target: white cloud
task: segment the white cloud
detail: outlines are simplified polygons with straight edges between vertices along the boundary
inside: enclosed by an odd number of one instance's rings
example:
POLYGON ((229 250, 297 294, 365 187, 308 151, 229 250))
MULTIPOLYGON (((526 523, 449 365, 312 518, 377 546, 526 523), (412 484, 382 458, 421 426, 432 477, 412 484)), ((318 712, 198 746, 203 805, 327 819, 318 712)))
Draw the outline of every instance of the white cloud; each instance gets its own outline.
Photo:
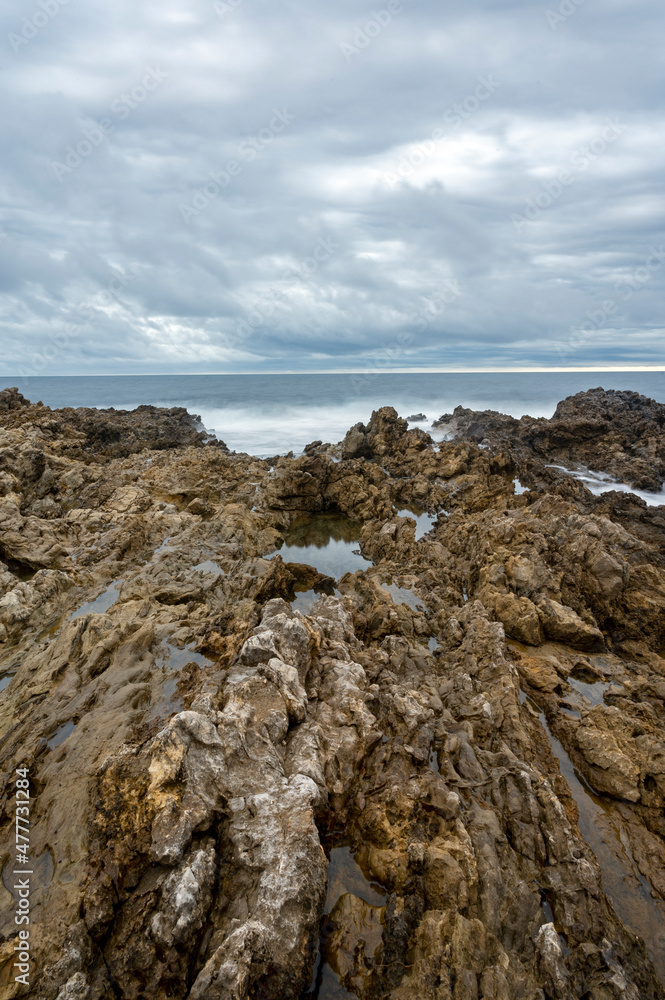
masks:
MULTIPOLYGON (((409 330, 416 331, 402 357, 415 365, 435 365, 437 357, 471 361, 478 351, 506 362, 551 363, 553 343, 565 337, 632 275, 663 238, 663 94, 659 84, 665 9, 650 0, 609 5, 601 15, 586 3, 554 33, 539 8, 508 0, 488 0, 444 12, 434 0, 413 2, 347 64, 338 46, 363 20, 355 3, 293 0, 284 8, 262 0, 239 0, 220 18, 212 3, 171 0, 90 4, 67 4, 33 37, 7 53, 0 88, 4 155, 0 175, 0 370, 9 374, 44 362, 49 372, 146 370, 157 355, 174 370, 258 366, 307 367, 314 358, 330 357, 332 367, 352 366, 409 330), (157 64, 168 76, 132 109, 60 184, 50 165, 80 140, 83 126, 108 116, 113 103, 157 64), (235 160, 240 168, 188 224, 178 209, 235 160), (293 118, 249 156, 246 138, 264 135, 277 108, 293 118), (453 278, 462 293, 423 325, 419 319, 453 278), (311 270, 305 264, 320 240, 332 240, 338 248, 311 270), (475 107, 473 96, 480 78, 497 80, 496 89, 475 107), (547 203, 561 170, 571 168, 574 179, 547 203), (622 132, 600 148, 608 120, 622 122, 622 132), (531 201, 538 211, 518 231, 512 217, 525 214, 531 201), (578 159, 593 141, 597 151, 583 170, 578 159)), ((595 363, 634 355, 642 363, 663 361, 659 330, 665 267, 653 271, 607 322, 577 346, 569 363, 595 363)), ((0 12, 0 35, 20 30, 23 15, 9 5, 0 12)))

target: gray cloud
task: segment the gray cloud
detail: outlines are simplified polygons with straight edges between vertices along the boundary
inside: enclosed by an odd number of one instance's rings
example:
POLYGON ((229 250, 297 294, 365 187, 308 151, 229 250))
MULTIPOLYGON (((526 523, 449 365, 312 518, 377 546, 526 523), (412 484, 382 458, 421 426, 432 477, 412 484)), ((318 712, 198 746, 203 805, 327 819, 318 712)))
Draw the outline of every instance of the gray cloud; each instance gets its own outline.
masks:
POLYGON ((141 5, 22 0, 0 14, 3 161, 0 176, 0 371, 10 374, 122 371, 195 371, 363 368, 379 365, 489 366, 663 363, 664 214, 662 38, 665 14, 660 3, 613 0, 534 4, 491 0, 449 10, 430 0, 405 0, 371 6, 256 0, 151 0, 141 5))

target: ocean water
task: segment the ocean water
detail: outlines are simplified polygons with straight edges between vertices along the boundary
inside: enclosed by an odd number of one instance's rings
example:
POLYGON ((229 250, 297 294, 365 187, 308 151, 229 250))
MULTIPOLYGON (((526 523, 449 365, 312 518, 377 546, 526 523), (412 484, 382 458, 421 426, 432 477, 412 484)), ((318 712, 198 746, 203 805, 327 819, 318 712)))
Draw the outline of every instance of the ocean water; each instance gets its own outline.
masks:
POLYGON ((39 400, 52 407, 85 406, 132 409, 141 404, 185 407, 232 449, 264 457, 292 451, 298 455, 310 441, 338 442, 354 423, 367 421, 375 408, 391 404, 403 418, 422 413, 428 418, 417 425, 429 430, 433 420, 461 405, 475 409, 494 409, 514 416, 551 416, 560 400, 581 390, 597 387, 635 390, 665 403, 665 372, 614 372, 465 373, 248 375, 61 376, 5 377, 0 380, 0 388, 15 384, 25 396, 35 402, 39 400))
POLYGON ((570 469, 563 466, 553 464, 548 467, 559 469, 572 475, 583 483, 588 490, 595 495, 599 496, 609 491, 624 492, 630 492, 642 498, 649 506, 665 505, 665 490, 655 493, 639 489, 615 479, 611 476, 602 472, 594 472, 581 465, 574 469, 570 469))

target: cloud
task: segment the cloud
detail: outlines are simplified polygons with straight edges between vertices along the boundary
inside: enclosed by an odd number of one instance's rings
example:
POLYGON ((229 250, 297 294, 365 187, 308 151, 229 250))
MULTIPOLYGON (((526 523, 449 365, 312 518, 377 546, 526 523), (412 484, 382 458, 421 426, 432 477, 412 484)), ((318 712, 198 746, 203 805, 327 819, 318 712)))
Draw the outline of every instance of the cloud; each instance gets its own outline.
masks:
POLYGON ((387 356, 395 366, 663 363, 662 304, 665 266, 644 267, 663 247, 663 103, 660 44, 665 18, 661 3, 618 1, 542 5, 494 0, 446 11, 431 0, 404 0, 362 9, 347 0, 334 5, 290 0, 277 8, 264 0, 159 0, 138 5, 23 0, 0 12, 3 161, 0 176, 0 371, 6 374, 364 368, 387 356))

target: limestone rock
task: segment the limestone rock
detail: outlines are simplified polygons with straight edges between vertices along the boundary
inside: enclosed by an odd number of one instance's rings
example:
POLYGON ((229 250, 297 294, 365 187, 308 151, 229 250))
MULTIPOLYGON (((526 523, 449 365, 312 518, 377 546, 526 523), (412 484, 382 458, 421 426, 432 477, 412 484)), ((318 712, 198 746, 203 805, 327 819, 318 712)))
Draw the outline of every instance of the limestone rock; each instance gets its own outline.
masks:
POLYGON ((536 606, 527 597, 517 597, 511 594, 497 596, 495 604, 495 613, 504 626, 506 634, 523 642, 535 646, 539 645, 543 637, 540 619, 536 606))
POLYGON ((604 647, 604 641, 603 636, 599 629, 583 621, 572 609, 568 608, 556 601, 542 596, 538 602, 537 611, 545 636, 549 639, 567 644, 578 649, 592 651, 601 651, 604 647))
POLYGON ((313 441, 303 455, 264 460, 230 453, 183 410, 52 410, 9 390, 0 391, 0 808, 0 994, 9 1000, 24 993, 12 974, 17 930, 8 864, 15 854, 15 767, 24 763, 31 779, 30 833, 33 994, 41 1000, 168 1000, 300 1000, 317 966, 323 990, 351 992, 365 1000, 495 1000, 617 996, 662 1000, 665 988, 665 658, 665 518, 627 496, 596 497, 551 464, 581 463, 654 488, 662 479, 662 407, 635 394, 594 391, 565 400, 550 421, 457 410, 438 445, 385 406, 332 446, 313 441), (323 517, 316 544, 358 548, 336 580, 313 565, 278 554, 314 515, 323 517), (417 511, 427 515, 427 532, 416 540, 417 511), (530 488, 516 495, 514 477, 530 488))

